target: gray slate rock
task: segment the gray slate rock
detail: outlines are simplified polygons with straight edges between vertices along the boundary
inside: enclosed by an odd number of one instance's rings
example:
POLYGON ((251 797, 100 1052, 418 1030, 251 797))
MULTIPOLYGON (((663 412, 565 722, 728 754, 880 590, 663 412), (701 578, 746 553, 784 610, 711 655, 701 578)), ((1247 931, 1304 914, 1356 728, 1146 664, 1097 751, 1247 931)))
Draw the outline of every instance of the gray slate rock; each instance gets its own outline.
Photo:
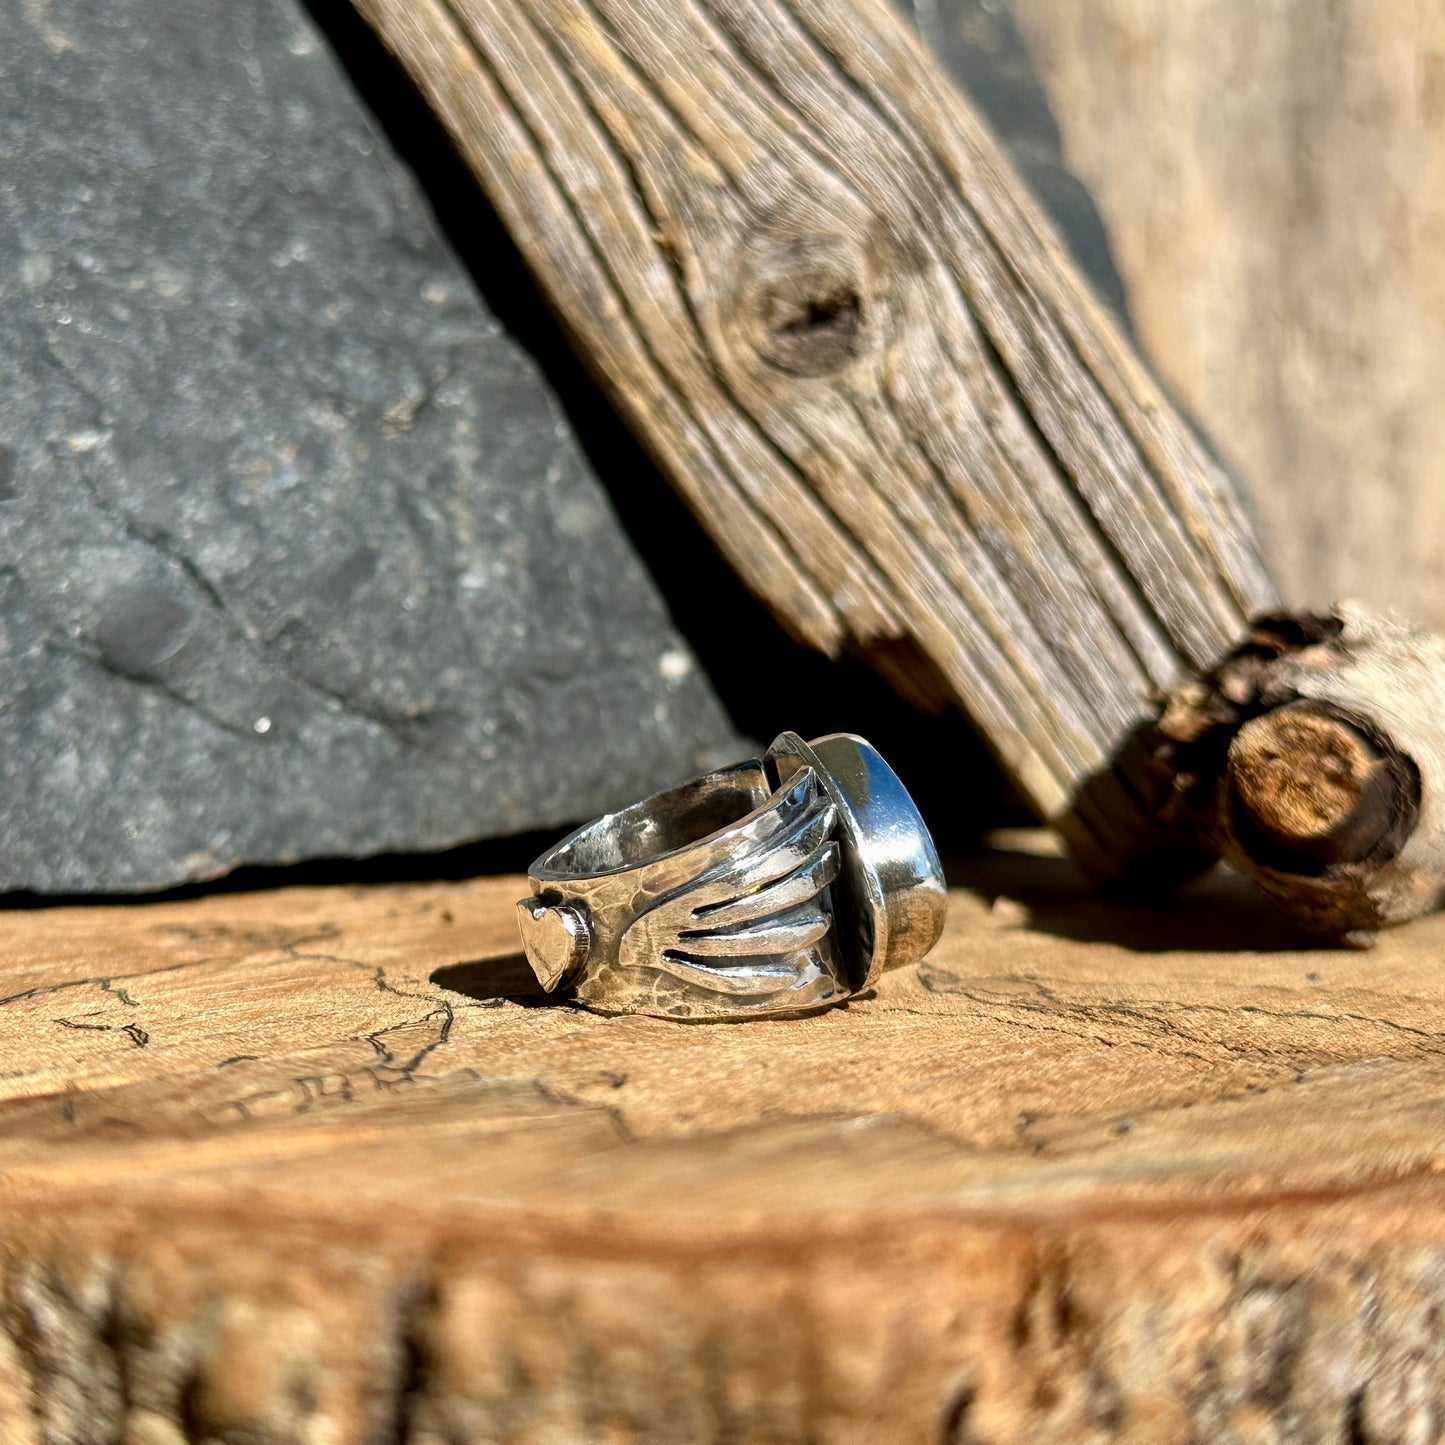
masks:
POLYGON ((217 875, 239 864, 420 849, 573 822, 662 786, 739 747, 706 680, 676 633, 535 367, 483 309, 408 177, 370 123, 308 18, 286 0, 0 0, 0 833, 0 890, 141 890, 217 875))

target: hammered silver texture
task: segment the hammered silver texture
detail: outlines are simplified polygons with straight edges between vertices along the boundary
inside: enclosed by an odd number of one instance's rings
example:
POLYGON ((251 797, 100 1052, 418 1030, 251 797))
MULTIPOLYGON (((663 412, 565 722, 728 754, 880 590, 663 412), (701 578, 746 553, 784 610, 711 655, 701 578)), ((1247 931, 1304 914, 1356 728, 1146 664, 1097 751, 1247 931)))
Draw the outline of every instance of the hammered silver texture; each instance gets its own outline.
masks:
POLYGON ((529 870, 535 894, 517 905, 524 949, 540 984, 558 997, 606 1013, 641 1013, 682 1020, 734 1020, 809 1012, 845 999, 870 985, 884 968, 921 959, 941 932, 946 900, 941 868, 926 827, 906 790, 878 753, 860 737, 837 733, 810 743, 784 732, 764 757, 725 767, 588 824, 542 855, 529 870))

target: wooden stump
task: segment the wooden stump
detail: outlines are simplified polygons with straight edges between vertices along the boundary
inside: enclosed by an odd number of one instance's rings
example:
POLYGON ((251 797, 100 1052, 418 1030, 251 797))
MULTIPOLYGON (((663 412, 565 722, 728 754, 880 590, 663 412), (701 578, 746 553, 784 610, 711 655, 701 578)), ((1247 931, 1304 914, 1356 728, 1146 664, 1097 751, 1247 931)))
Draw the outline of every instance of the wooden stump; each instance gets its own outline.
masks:
POLYGON ((885 976, 875 994, 813 1019, 712 1026, 597 1017, 527 999, 511 909, 523 880, 222 895, 188 901, 14 912, 0 918, 4 1061, 0 1146, 0 1439, 9 1442, 647 1442, 1427 1441, 1445 1422, 1445 1060, 1444 918, 1384 936, 1373 954, 1311 950, 1236 879, 1208 879, 1173 909, 1121 909, 1090 897, 1072 869, 1031 833, 963 870, 945 939, 922 965, 885 976))

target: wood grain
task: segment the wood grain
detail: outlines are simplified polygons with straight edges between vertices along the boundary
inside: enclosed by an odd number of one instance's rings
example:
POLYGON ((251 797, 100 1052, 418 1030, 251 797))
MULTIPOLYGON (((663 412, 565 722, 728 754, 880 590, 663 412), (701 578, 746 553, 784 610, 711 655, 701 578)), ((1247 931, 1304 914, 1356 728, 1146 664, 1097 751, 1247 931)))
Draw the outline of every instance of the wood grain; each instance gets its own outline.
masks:
MULTIPOLYGON (((1251 614, 1274 599, 1234 490, 1089 296, 976 118, 885 0, 423 0, 360 0, 358 7, 405 64, 490 196, 588 362, 741 575, 796 633, 820 648, 918 658, 919 690, 961 702, 1040 815, 1066 824, 1078 852, 1107 860, 1128 830, 1106 810, 1074 814, 1081 782, 1110 770, 1123 738, 1153 712, 1159 692, 1230 650, 1251 614)), ((1115 812, 1135 806, 1117 789, 1115 812)))
POLYGON ((1245 0, 1067 0, 1009 0, 1041 71, 1070 164, 1085 180, 1102 210, 1142 347, 1183 403, 1247 480, 1260 514, 1271 564, 1291 602, 1314 605, 1345 596, 1400 609, 1424 626, 1445 630, 1445 575, 1438 564, 1445 535, 1445 359, 1445 9, 1426 0, 1381 5, 1372 0, 1276 0, 1265 7, 1245 0))
POLYGON ((646 1441, 894 1442, 1431 1440, 1445 1417, 1445 1349, 1435 1322, 1445 1303, 1445 918, 1385 937, 1372 956, 1309 949, 1238 880, 1214 879, 1173 909, 1119 909, 1090 896, 1074 871, 1031 833, 964 867, 944 941, 922 965, 885 976, 874 994, 817 1018, 709 1028, 535 1006, 523 996, 511 907, 523 880, 222 895, 182 902, 27 911, 0 916, 0 1437, 8 1442, 263 1442, 646 1441))

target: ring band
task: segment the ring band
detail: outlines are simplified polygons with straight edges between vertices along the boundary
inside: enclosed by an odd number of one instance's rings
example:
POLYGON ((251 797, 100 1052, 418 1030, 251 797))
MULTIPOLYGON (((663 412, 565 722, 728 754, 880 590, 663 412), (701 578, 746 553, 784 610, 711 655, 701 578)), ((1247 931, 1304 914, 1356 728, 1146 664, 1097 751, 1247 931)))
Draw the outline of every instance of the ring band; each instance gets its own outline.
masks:
POLYGON ((836 1003, 869 986, 884 969, 919 960, 942 932, 947 895, 932 839, 905 788, 875 749, 856 735, 835 734, 809 742, 784 732, 762 758, 731 765, 596 820, 562 839, 528 870, 535 894, 517 904, 524 951, 543 988, 603 1013, 645 1013, 667 1018, 725 1020, 791 1014, 836 1003))

